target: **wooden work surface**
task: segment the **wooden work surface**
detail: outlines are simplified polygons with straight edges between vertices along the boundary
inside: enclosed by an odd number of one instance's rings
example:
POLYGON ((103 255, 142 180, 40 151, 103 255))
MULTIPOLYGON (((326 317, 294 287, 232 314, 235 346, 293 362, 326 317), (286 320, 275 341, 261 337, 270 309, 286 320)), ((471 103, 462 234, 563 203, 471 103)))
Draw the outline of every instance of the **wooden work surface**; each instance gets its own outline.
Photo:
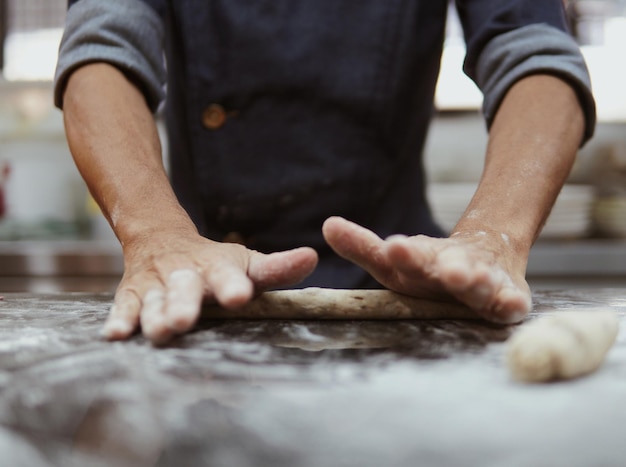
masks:
MULTIPOLYGON (((626 456, 623 428, 626 424, 626 333, 621 332, 602 369, 590 376, 569 382, 527 386, 511 381, 502 361, 504 342, 514 329, 472 320, 443 321, 399 320, 392 321, 202 320, 194 331, 164 348, 154 348, 140 336, 118 343, 106 343, 98 336, 112 299, 110 295, 6 295, 0 303, 0 464, 10 466, 166 466, 257 467, 552 466, 622 465, 626 456)), ((534 316, 590 307, 615 309, 624 325, 626 321, 626 290, 592 289, 536 292, 534 316)))

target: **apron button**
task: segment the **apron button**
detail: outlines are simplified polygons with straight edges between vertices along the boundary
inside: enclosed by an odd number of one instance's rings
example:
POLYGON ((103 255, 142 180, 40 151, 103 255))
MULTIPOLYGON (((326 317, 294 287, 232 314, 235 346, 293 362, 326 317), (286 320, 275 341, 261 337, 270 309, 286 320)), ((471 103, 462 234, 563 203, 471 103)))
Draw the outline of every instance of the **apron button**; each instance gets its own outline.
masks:
POLYGON ((215 130, 220 128, 225 123, 227 115, 225 109, 221 105, 217 104, 211 104, 203 111, 202 118, 202 122, 205 127, 210 130, 215 130))

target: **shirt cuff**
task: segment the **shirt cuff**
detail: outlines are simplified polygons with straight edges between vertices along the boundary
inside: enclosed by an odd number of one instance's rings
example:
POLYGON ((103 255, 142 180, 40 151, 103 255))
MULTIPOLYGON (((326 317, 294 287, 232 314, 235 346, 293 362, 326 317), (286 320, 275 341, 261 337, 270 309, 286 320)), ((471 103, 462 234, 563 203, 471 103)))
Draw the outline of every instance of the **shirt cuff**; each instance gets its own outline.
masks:
POLYGON ((61 42, 54 83, 54 99, 56 107, 63 108, 63 95, 68 78, 75 69, 88 63, 99 62, 107 62, 117 67, 138 82, 150 108, 154 112, 164 98, 166 76, 163 49, 164 25, 156 11, 142 1, 114 0, 81 0, 70 7, 67 13, 65 31, 61 42))
POLYGON ((596 122, 596 110, 588 71, 579 47, 571 35, 546 24, 535 24, 516 29, 497 36, 486 45, 478 60, 474 80, 484 94, 483 112, 489 128, 501 102, 507 92, 514 83, 524 77, 532 74, 545 73, 557 76, 569 83, 576 92, 585 115, 585 131, 581 146, 593 136, 596 122))

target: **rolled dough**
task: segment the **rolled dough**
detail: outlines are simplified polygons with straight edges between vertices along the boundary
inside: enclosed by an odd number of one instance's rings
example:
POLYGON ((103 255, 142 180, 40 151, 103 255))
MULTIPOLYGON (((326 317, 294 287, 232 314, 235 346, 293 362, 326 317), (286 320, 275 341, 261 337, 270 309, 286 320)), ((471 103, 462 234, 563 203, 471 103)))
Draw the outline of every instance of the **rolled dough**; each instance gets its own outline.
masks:
POLYGON ((265 292, 241 308, 229 310, 213 305, 203 307, 202 315, 207 318, 232 319, 311 319, 322 320, 345 319, 391 320, 400 319, 481 319, 472 310, 461 304, 414 298, 387 290, 360 290, 317 288, 311 288, 265 292))
POLYGON ((536 319, 520 326, 519 330, 511 336, 507 344, 506 361, 514 379, 525 382, 542 382, 574 378, 594 371, 600 367, 607 353, 613 344, 618 333, 619 325, 617 314, 611 311, 601 310, 587 310, 583 311, 568 311, 536 319))

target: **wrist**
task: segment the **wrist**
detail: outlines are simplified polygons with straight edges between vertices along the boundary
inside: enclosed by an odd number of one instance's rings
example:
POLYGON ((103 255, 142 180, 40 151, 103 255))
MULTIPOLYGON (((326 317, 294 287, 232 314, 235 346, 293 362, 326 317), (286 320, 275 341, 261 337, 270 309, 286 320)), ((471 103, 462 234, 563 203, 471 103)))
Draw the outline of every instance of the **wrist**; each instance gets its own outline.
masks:
POLYGON ((188 238, 200 236, 197 228, 184 210, 179 205, 172 209, 158 212, 154 209, 146 210, 141 211, 141 216, 137 217, 132 215, 120 215, 116 216, 114 212, 110 217, 110 223, 123 248, 131 248, 138 243, 143 243, 147 241, 154 241, 161 238, 188 238))
POLYGON ((505 228, 499 228, 482 224, 463 224, 461 221, 450 234, 450 238, 463 243, 471 243, 476 245, 483 250, 491 251, 494 255, 513 274, 519 274, 522 278, 525 274, 529 255, 532 244, 525 236, 519 237, 509 230, 505 228))

